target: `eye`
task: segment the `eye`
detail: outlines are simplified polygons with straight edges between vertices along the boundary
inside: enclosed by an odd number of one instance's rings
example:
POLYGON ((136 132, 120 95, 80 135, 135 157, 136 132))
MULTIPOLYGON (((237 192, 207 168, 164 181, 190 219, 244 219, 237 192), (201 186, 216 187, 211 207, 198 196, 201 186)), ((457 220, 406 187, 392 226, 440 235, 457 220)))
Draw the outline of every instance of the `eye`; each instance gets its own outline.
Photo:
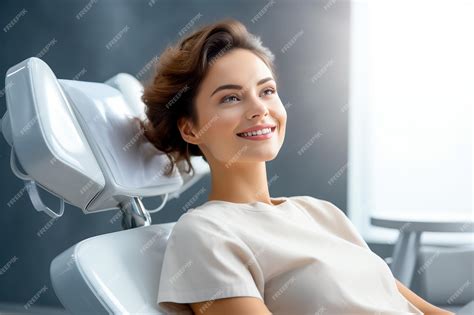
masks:
POLYGON ((221 99, 220 103, 230 103, 226 101, 234 98, 239 98, 235 95, 228 95, 230 96, 225 96, 225 97, 221 99))
MULTIPOLYGON (((231 103, 234 99, 239 100, 239 96, 235 95, 230 95, 223 97, 220 101, 221 105, 223 103, 231 103)), ((262 93, 273 92, 265 95, 271 95, 276 93, 275 89, 271 88, 266 88, 262 93)))
POLYGON ((275 93, 276 91, 272 88, 268 88, 264 90, 264 94, 265 93, 269 91, 273 92, 271 94, 267 94, 265 95, 270 95, 275 93))

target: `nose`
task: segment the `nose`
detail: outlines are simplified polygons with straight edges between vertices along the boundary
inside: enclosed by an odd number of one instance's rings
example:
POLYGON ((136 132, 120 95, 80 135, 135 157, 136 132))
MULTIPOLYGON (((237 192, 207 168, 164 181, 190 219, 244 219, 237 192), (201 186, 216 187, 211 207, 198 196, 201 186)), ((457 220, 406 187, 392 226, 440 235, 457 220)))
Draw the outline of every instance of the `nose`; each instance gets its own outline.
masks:
POLYGON ((253 97, 251 100, 251 104, 249 109, 247 113, 247 118, 248 116, 250 120, 257 116, 267 116, 269 112, 267 104, 264 102, 258 97, 253 97))

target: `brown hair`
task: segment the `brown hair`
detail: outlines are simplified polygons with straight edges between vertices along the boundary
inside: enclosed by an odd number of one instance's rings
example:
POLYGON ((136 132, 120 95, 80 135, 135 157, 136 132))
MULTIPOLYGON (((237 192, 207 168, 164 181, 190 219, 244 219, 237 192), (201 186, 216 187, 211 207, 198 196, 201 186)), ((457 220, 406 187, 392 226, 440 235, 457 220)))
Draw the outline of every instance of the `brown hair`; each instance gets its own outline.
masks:
POLYGON ((199 86, 209 69, 217 58, 236 48, 241 48, 249 50, 261 58, 270 69, 276 81, 274 61, 274 56, 270 50, 262 45, 260 38, 248 32, 243 24, 233 19, 225 19, 203 27, 181 39, 177 44, 167 47, 158 60, 152 81, 145 87, 142 99, 146 106, 146 120, 141 122, 145 137, 159 150, 167 154, 171 164, 166 173, 167 177, 172 173, 175 163, 185 160, 189 167, 187 173, 194 172, 190 159, 191 156, 201 156, 208 161, 198 146, 187 142, 182 138, 177 124, 181 118, 188 118, 197 126, 198 118, 195 103, 195 99, 199 86))

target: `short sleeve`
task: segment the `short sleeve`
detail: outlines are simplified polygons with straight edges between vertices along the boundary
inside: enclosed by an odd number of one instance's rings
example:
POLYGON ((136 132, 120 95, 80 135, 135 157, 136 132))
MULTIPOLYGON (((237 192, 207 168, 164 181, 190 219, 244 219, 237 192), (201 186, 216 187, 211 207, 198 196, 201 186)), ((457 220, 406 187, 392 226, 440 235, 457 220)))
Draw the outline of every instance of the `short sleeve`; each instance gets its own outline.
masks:
POLYGON ((239 238, 219 222, 215 222, 211 219, 195 213, 186 213, 176 223, 170 235, 165 252, 161 273, 157 302, 161 310, 168 314, 193 314, 188 303, 206 301, 229 297, 244 296, 250 296, 259 298, 263 300, 263 278, 261 270, 251 249, 239 238))
POLYGON ((337 231, 338 235, 346 240, 363 248, 370 249, 370 248, 363 238, 354 225, 342 210, 332 203, 328 201, 308 196, 312 201, 314 203, 320 203, 324 209, 328 211, 331 217, 330 221, 333 226, 333 230, 337 231))

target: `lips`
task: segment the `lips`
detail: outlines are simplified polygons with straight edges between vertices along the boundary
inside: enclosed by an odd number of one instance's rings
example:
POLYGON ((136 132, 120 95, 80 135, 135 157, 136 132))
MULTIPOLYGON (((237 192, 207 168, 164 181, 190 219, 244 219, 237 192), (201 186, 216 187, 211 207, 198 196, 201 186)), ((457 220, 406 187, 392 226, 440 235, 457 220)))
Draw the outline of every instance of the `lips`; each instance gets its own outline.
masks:
MULTIPOLYGON (((259 129, 256 130, 259 130, 269 128, 271 129, 271 133, 272 133, 276 130, 276 126, 272 126, 274 127, 267 127, 259 129)), ((240 133, 236 134, 237 136, 245 138, 247 136, 242 135, 247 132, 242 132, 244 133, 240 133)), ((259 136, 260 135, 256 135, 255 137, 259 136)), ((249 137, 248 135, 247 137, 249 137)))
POLYGON ((269 123, 266 123, 262 124, 256 125, 250 128, 245 129, 240 132, 238 132, 238 134, 260 130, 266 128, 272 128, 276 127, 276 124, 269 123))

